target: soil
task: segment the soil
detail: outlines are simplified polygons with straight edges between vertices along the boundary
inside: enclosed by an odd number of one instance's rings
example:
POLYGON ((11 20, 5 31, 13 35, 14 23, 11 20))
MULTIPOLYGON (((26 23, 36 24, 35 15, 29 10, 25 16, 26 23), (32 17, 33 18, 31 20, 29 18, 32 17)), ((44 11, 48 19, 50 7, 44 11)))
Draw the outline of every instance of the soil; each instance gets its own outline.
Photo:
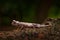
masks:
POLYGON ((10 31, 16 29, 18 27, 12 26, 2 26, 1 28, 0 26, 0 31, 10 31))
MULTIPOLYGON (((60 25, 60 22, 59 20, 55 20, 53 23, 53 26, 40 28, 34 28, 36 29, 30 28, 24 28, 21 30, 19 30, 21 29, 13 26, 6 26, 0 27, 0 40, 60 40, 60 29, 59 28, 60 26, 59 27, 58 24, 60 25), (54 24, 55 24, 55 25, 54 26, 54 24), (55 29, 54 30, 54 28, 55 28, 55 29), (4 31, 6 32, 3 32, 4 31)), ((47 22, 47 21, 46 20, 46 22, 47 22)), ((52 21, 51 20, 51 22, 52 22, 52 21)))

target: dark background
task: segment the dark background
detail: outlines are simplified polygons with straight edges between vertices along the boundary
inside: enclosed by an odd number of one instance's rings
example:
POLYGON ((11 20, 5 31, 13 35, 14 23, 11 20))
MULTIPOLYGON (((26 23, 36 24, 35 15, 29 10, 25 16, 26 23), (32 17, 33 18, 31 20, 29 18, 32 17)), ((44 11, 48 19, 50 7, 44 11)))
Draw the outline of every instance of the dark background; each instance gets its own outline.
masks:
POLYGON ((41 23, 47 18, 49 17, 54 18, 59 18, 60 16, 60 0, 0 0, 0 24, 1 28, 3 26, 10 26, 12 21, 12 20, 16 20, 21 21, 28 22, 41 23))

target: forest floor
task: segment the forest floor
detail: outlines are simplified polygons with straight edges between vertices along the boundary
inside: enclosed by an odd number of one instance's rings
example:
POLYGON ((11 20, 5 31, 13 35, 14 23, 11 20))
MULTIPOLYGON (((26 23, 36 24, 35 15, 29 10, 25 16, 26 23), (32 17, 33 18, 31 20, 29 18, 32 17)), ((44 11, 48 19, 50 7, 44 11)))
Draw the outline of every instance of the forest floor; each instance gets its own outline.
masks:
POLYGON ((0 26, 0 31, 10 31, 16 29, 18 27, 10 26, 2 26, 1 28, 0 26))
POLYGON ((4 29, 2 26, 0 29, 0 40, 60 40, 60 21, 58 20, 53 20, 53 23, 52 21, 50 22, 54 25, 52 26, 39 28, 23 28, 22 30, 19 28, 12 26, 7 26, 5 27, 4 25, 4 29), (6 32, 3 32, 4 31, 6 32))

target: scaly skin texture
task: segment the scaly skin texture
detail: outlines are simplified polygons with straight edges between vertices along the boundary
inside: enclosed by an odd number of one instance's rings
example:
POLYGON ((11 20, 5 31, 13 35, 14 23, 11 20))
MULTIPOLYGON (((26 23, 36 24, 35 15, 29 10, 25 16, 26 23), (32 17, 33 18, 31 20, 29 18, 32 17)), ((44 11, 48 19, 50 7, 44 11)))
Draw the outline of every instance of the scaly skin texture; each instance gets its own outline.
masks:
POLYGON ((31 28, 24 28, 22 27, 23 28, 16 26, 17 28, 11 31, 1 31, 0 34, 0 40, 60 40, 60 28, 59 30, 60 26, 60 19, 53 19, 49 18, 46 20, 45 21, 43 24, 47 25, 51 25, 47 27, 33 28, 35 27, 31 28))

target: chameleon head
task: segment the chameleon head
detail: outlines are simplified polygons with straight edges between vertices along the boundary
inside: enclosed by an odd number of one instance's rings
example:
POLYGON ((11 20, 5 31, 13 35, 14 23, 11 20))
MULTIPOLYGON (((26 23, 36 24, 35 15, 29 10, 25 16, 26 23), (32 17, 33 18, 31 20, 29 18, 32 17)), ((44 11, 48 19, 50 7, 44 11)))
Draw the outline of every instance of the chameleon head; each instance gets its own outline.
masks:
POLYGON ((20 21, 13 20, 12 23, 13 26, 18 26, 19 22, 20 21))

